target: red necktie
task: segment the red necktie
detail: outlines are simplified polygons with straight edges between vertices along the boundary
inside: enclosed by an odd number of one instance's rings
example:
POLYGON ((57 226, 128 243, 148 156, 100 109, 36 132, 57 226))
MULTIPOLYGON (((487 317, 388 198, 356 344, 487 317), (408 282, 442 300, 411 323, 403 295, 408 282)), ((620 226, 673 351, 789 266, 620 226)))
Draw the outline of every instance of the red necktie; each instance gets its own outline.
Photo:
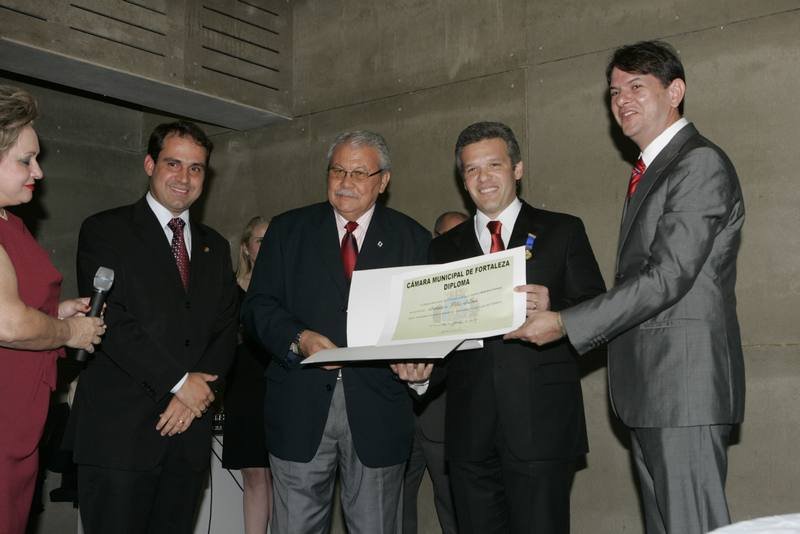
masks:
POLYGON ((491 244, 490 253, 498 252, 505 250, 505 246, 501 235, 501 231, 502 223, 499 221, 490 221, 486 224, 491 234, 491 244))
POLYGON ((358 247, 356 239, 353 234, 354 230, 358 227, 358 223, 353 221, 348 221, 345 226, 346 232, 342 239, 341 246, 341 256, 346 279, 350 280, 356 263, 358 252, 358 247))
POLYGON ((186 223, 180 218, 174 218, 169 221, 168 227, 172 230, 173 234, 171 245, 171 249, 185 290, 188 290, 189 280, 189 271, 190 261, 184 238, 183 230, 186 223))
POLYGON ((646 167, 641 157, 636 163, 632 170, 630 180, 628 186, 628 190, 627 197, 628 199, 632 197, 636 190, 643 174, 645 173, 646 167))

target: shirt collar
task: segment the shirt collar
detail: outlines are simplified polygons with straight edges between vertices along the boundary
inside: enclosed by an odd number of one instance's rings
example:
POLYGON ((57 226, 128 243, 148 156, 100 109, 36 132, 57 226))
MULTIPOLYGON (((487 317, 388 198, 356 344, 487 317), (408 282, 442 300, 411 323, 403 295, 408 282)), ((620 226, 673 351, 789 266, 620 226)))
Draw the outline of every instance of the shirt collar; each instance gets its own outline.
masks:
POLYGON ((522 204, 517 196, 496 218, 491 219, 480 210, 476 210, 475 223, 475 227, 476 235, 481 236, 484 232, 488 232, 487 223, 491 220, 497 220, 502 223, 501 232, 505 243, 508 243, 508 238, 512 231, 517 218, 521 210, 522 204))
MULTIPOLYGON (((149 190, 146 195, 146 200, 150 208, 156 217, 161 227, 166 228, 168 223, 175 217, 170 211, 156 200, 149 190)), ((189 210, 184 210, 178 217, 185 221, 187 228, 189 225, 189 210)))
MULTIPOLYGON (((369 225, 375 209, 375 203, 370 208, 355 221, 358 225, 356 232, 360 230, 365 231, 369 225)), ((335 216, 337 228, 343 236, 345 232, 344 227, 349 220, 342 216, 334 207, 333 209, 335 216)))
POLYGON ((691 123, 684 117, 681 118, 669 126, 650 143, 642 152, 640 156, 646 166, 649 167, 658 155, 681 129, 691 123))

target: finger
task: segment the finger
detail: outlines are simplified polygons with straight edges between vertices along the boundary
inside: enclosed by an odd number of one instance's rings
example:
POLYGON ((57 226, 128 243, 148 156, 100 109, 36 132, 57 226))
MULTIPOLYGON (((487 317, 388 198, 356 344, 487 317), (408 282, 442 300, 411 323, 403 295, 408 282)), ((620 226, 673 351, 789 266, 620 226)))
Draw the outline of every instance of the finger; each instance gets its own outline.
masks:
POLYGON ((166 435, 171 437, 178 433, 183 422, 182 420, 177 420, 179 421, 175 421, 170 425, 169 426, 168 430, 166 433, 166 435))
POLYGON ((175 433, 178 434, 185 432, 189 427, 195 418, 191 413, 187 413, 185 416, 180 419, 178 425, 176 426, 175 433))
POLYGON ((422 379, 427 379, 432 371, 433 365, 432 363, 426 363, 422 365, 421 374, 422 379))
POLYGON ((168 419, 168 418, 165 413, 161 413, 160 416, 156 426, 156 430, 159 431, 163 428, 166 423, 168 419))
POLYGON ((428 363, 430 364, 426 364, 424 369, 422 378, 425 380, 429 380, 432 373, 433 367, 433 363, 428 363))
POLYGON ((398 376, 401 380, 408 380, 408 376, 407 363, 400 363, 394 365, 395 371, 398 376))
POLYGON ((161 436, 173 435, 174 429, 177 423, 177 420, 170 416, 168 416, 165 422, 160 431, 161 436))
POLYGON ((521 333, 521 328, 512 331, 508 333, 503 336, 503 339, 517 339, 520 337, 521 333))
POLYGON ((182 414, 178 414, 173 417, 173 421, 174 423, 168 435, 171 436, 182 433, 188 426, 193 417, 190 413, 185 412, 182 414))

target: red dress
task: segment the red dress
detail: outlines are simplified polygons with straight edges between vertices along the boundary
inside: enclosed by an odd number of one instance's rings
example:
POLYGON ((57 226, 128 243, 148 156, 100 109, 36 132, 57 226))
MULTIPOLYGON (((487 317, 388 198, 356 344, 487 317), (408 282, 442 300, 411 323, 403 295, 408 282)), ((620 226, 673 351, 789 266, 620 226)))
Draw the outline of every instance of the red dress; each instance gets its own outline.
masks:
MULTIPOLYGON (((51 392, 56 384, 56 359, 63 354, 63 350, 35 351, 18 350, 0 347, 0 532, 11 534, 24 533, 35 484, 38 465, 38 444, 42 434, 51 392)), ((7 221, 0 218, 0 243, 10 258, 16 274, 20 299, 27 305, 52 316, 57 316, 62 277, 52 264, 46 251, 37 243, 19 218, 9 213, 7 221)))

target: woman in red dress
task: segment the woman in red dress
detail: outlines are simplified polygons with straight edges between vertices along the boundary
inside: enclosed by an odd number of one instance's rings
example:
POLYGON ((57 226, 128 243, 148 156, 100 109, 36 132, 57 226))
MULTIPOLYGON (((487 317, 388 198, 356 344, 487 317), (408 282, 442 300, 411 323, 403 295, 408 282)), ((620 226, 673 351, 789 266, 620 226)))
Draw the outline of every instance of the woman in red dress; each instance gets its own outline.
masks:
POLYGON ((25 530, 38 468, 38 443, 42 434, 50 396, 56 381, 56 359, 63 354, 63 346, 86 349, 90 353, 105 329, 102 319, 82 316, 89 308, 87 299, 72 299, 59 303, 61 276, 50 261, 46 252, 37 244, 20 219, 6 211, 5 207, 27 203, 32 199, 36 181, 44 177, 36 159, 40 144, 31 124, 37 114, 37 105, 29 93, 16 88, 0 85, 0 532, 7 534, 22 534, 25 530))

